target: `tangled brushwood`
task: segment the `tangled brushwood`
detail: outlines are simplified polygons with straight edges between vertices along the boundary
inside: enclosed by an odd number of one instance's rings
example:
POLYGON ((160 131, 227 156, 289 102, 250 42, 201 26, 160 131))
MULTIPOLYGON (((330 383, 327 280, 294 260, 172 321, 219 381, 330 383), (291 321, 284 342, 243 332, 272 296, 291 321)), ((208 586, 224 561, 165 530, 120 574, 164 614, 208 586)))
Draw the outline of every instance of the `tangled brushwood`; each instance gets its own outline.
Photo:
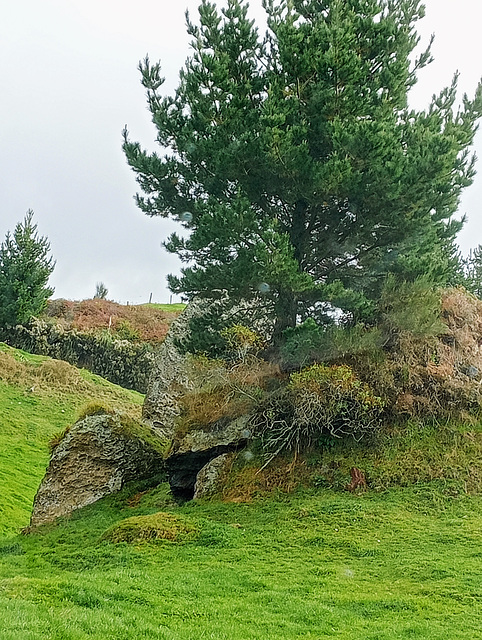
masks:
POLYGON ((375 433, 380 426, 384 403, 381 397, 375 395, 369 386, 358 378, 353 370, 348 365, 334 366, 315 364, 299 372, 291 374, 288 384, 276 393, 271 394, 259 408, 253 418, 253 430, 262 440, 264 449, 274 455, 286 450, 300 451, 316 445, 325 434, 336 437, 350 436, 357 440, 370 433, 375 433))

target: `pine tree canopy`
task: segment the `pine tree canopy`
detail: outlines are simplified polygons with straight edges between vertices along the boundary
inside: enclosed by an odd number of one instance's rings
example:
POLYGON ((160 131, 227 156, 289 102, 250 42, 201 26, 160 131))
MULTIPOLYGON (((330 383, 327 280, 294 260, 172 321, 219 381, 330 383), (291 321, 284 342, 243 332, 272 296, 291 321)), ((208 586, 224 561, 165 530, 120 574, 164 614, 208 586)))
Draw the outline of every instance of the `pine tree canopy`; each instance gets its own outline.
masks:
POLYGON ((472 100, 465 95, 458 107, 457 76, 420 112, 409 107, 407 98, 420 70, 431 62, 430 45, 417 56, 419 41, 415 26, 425 13, 420 0, 264 0, 268 30, 261 36, 243 0, 229 0, 223 9, 201 0, 198 25, 186 18, 193 49, 181 72, 175 95, 162 97, 161 66, 146 59, 139 64, 161 153, 148 153, 125 132, 124 151, 143 193, 136 196, 138 206, 148 215, 177 218, 187 230, 185 237, 174 233, 165 244, 168 251, 178 254, 185 265, 181 277, 169 276, 171 291, 210 296, 222 290, 235 297, 265 296, 263 304, 274 305, 278 333, 330 302, 354 316, 368 314, 388 271, 409 277, 433 270, 433 278, 442 282, 450 270, 453 240, 462 223, 453 219, 462 189, 472 183, 475 158, 469 153, 482 109, 482 92, 480 84, 472 100))
POLYGON ((26 215, 23 222, 16 225, 12 236, 9 232, 0 247, 0 326, 25 324, 34 316, 38 315, 44 308, 48 299, 53 293, 53 289, 47 286, 48 280, 56 264, 49 255, 50 245, 47 239, 38 235, 36 226, 33 222, 33 211, 29 210, 26 215))

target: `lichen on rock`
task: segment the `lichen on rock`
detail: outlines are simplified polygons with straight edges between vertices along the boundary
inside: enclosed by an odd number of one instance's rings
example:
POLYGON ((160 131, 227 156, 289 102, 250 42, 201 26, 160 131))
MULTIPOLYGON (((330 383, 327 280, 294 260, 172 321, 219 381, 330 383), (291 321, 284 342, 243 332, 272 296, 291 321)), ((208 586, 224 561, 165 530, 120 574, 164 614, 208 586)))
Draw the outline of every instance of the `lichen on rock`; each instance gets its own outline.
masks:
POLYGON ((121 489, 126 483, 135 479, 144 479, 155 476, 162 472, 164 465, 162 452, 164 443, 153 434, 147 439, 143 438, 143 427, 136 428, 131 419, 124 421, 120 415, 103 414, 87 416, 72 426, 53 450, 47 471, 35 497, 30 525, 34 527, 51 522, 61 516, 66 516, 79 509, 121 489))

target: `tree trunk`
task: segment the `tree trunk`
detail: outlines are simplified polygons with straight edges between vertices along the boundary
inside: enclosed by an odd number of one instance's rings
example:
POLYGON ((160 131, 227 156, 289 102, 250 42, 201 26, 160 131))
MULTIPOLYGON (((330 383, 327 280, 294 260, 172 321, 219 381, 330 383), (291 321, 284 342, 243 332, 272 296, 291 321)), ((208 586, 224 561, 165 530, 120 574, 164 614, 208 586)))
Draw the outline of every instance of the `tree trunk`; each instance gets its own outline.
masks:
POLYGON ((273 345, 275 349, 278 349, 282 343, 284 331, 288 328, 295 327, 297 317, 298 303, 297 296, 292 291, 284 290, 280 290, 278 294, 278 298, 275 304, 275 310, 276 316, 275 325, 273 333, 273 345))

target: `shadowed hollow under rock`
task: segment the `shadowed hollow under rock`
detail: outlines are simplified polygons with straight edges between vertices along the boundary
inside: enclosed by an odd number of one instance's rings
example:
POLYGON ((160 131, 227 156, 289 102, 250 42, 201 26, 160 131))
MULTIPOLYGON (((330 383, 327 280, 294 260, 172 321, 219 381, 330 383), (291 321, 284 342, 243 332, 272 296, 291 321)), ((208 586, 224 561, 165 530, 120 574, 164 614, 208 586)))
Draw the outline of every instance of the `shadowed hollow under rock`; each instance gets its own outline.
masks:
POLYGON ((199 428, 191 431, 178 441, 174 442, 166 461, 166 467, 172 493, 175 497, 190 499, 194 498, 195 487, 199 472, 212 460, 223 454, 235 451, 246 445, 251 435, 247 427, 250 416, 243 416, 235 420, 223 419, 204 429, 199 428))

